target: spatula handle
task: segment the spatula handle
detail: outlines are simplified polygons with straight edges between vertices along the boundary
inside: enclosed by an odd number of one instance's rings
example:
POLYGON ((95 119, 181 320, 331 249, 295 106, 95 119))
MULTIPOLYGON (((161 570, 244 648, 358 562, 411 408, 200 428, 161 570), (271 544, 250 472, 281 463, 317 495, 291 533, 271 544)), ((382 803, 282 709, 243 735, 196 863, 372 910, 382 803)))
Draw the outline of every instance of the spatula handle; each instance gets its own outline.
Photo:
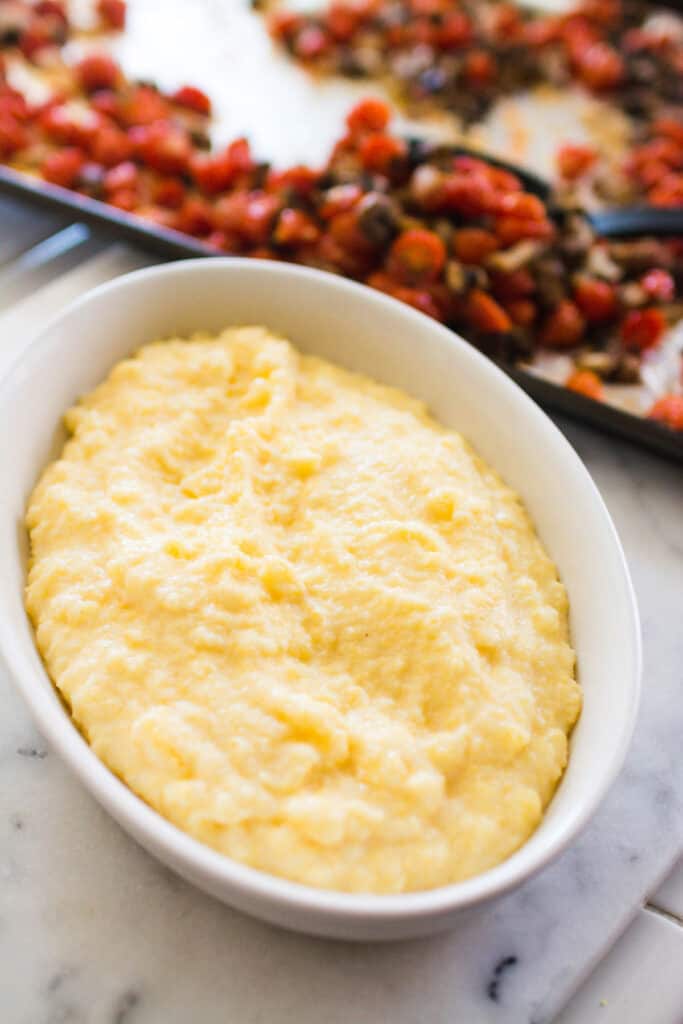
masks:
POLYGON ((601 236, 614 238, 652 235, 662 237, 683 236, 683 207, 665 208, 645 206, 641 207, 624 207, 588 213, 588 217, 595 231, 601 236))

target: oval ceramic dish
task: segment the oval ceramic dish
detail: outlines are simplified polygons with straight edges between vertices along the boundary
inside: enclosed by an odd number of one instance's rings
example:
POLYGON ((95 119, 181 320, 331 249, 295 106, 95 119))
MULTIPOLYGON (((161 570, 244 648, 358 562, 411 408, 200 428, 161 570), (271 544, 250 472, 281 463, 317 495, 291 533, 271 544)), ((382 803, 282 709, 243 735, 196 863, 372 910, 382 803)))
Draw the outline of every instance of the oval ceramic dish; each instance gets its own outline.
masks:
POLYGON ((620 543, 602 500, 577 455, 545 414, 491 362, 438 323, 379 293, 332 275, 276 263, 234 259, 186 261, 139 271, 97 289, 68 308, 36 338, 0 385, 0 475, 3 497, 0 513, 0 650, 41 731, 98 801, 146 848, 186 878, 230 905, 280 925, 311 933, 349 939, 391 939, 431 933, 447 928, 458 914, 523 882, 563 850, 577 835, 595 811, 622 764, 634 724, 639 692, 640 640, 636 603, 620 543), (569 766, 539 828, 517 852, 499 866, 467 881, 433 890, 392 896, 352 895, 314 889, 261 873, 216 853, 171 825, 136 796, 101 763, 76 729, 44 670, 24 608, 27 538, 23 523, 27 498, 46 462, 57 454, 63 440, 60 419, 71 402, 102 380, 112 365, 149 340, 205 329, 214 332, 230 324, 261 324, 288 337, 297 347, 400 388, 424 400, 442 423, 463 433, 525 501, 544 544, 557 565, 570 597, 572 636, 584 698, 583 712, 572 736, 569 766))

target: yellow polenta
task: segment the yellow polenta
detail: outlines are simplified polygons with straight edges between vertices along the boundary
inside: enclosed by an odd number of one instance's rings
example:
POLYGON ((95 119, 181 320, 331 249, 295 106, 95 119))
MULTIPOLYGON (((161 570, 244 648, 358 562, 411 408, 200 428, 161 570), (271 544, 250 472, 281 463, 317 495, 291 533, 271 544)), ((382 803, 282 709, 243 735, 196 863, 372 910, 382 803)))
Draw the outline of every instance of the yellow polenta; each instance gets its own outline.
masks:
POLYGON ((466 878, 503 860, 533 832, 567 762, 567 738, 581 707, 568 633, 566 593, 519 499, 458 435, 435 424, 418 401, 300 353, 259 326, 148 344, 65 416, 70 438, 59 460, 48 467, 30 499, 27 520, 33 549, 26 600, 46 665, 83 733, 102 760, 155 809, 196 838, 239 861, 316 887, 383 893, 423 889, 466 878))

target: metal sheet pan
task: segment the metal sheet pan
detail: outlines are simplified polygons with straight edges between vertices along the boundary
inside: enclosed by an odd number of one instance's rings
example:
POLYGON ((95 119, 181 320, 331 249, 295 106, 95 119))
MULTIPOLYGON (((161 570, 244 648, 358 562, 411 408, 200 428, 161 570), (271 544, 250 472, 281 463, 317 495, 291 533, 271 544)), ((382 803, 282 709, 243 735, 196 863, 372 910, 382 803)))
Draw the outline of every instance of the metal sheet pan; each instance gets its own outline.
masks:
MULTIPOLYGON (((158 0, 129 0, 126 31, 105 37, 76 37, 67 46, 66 58, 71 61, 92 46, 109 48, 130 76, 153 79, 169 89, 189 80, 204 88, 215 101, 211 135, 215 146, 244 133, 249 137, 258 156, 280 166, 301 161, 319 165, 341 133, 345 114, 358 96, 383 92, 377 83, 315 79, 291 61, 269 40, 261 17, 242 0, 165 0, 162 13, 158 0)), ((546 178, 552 173, 554 150, 564 138, 595 141, 594 130, 599 124, 601 144, 619 150, 624 141, 623 126, 606 105, 574 90, 553 93, 545 90, 538 95, 522 95, 503 100, 468 141, 477 141, 488 150, 523 163, 546 178)), ((154 225, 99 202, 0 166, 0 189, 61 210, 72 219, 90 224, 114 238, 126 238, 165 258, 217 255, 199 240, 154 225)), ((538 401, 683 462, 683 437, 612 404, 592 402, 524 369, 504 367, 538 401)), ((422 134, 451 143, 459 140, 458 126, 446 116, 418 123, 397 115, 394 128, 404 134, 422 134)), ((71 10, 84 25, 93 0, 71 0, 71 10)), ((42 91, 46 86, 30 74, 21 87, 42 91)), ((561 8, 567 0, 534 0, 540 8, 561 8)), ((292 6, 315 6, 322 0, 287 0, 292 6)), ((624 396, 622 405, 637 405, 624 396)), ((554 379, 563 379, 561 367, 554 379)))
MULTIPOLYGON (((125 238, 160 256, 172 259, 221 255, 200 241, 178 232, 157 226, 98 201, 28 176, 0 165, 0 190, 66 212, 75 219, 93 226, 117 239, 125 238)), ((657 424, 604 403, 596 402, 520 368, 501 364, 502 369, 542 405, 591 424, 603 430, 644 446, 655 452, 683 463, 683 434, 669 430, 657 424)))

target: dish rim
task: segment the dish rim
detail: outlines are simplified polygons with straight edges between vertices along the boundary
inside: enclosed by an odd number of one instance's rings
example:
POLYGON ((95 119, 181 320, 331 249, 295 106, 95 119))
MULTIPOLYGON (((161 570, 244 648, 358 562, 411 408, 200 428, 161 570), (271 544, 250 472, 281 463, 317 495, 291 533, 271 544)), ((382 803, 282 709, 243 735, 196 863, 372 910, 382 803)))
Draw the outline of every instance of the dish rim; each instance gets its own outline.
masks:
MULTIPOLYGON (((524 855, 535 832, 509 857, 494 867, 465 880, 430 889, 396 894, 351 893, 317 888, 276 876, 236 861, 191 837, 147 804, 107 768, 84 739, 43 668, 51 693, 40 686, 40 676, 14 643, 8 623, 0 616, 0 654, 43 735, 84 785, 124 828, 130 829, 148 849, 162 850, 168 863, 180 863, 190 876, 210 881, 214 892, 235 889, 249 898, 264 899, 318 915, 333 915, 338 920, 404 921, 425 917, 436 918, 499 896, 536 874, 564 851, 587 825, 621 769, 634 730, 639 702, 642 665, 642 645, 638 610, 633 586, 620 539, 600 493, 576 451, 548 416, 499 368, 454 332, 390 297, 355 282, 310 268, 262 260, 210 257, 211 268, 225 267, 236 273, 243 269, 258 273, 291 276, 314 282, 321 276, 343 292, 363 293, 363 301, 399 310, 423 332, 427 323, 449 343, 464 350, 465 357, 483 365, 499 386, 515 393, 529 415, 538 419, 562 449, 591 492, 596 514, 601 517, 613 544, 628 608, 631 676, 628 707, 624 709, 621 737, 599 780, 579 806, 565 813, 553 836, 531 854, 524 855)), ((101 296, 128 288, 132 282, 179 273, 201 273, 204 260, 190 259, 142 268, 92 288, 50 319, 8 366, 0 381, 0 415, 4 415, 14 387, 59 326, 101 296)))

